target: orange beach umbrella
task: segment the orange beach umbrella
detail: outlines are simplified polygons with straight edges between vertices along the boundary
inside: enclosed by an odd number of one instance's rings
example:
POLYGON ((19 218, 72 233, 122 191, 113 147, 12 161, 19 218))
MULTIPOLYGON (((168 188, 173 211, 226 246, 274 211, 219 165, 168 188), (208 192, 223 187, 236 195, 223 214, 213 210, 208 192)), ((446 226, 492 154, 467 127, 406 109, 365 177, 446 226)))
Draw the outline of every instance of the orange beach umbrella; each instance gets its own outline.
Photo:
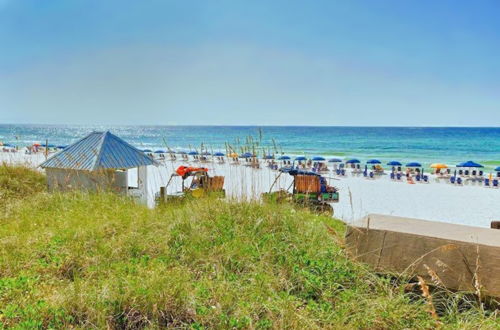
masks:
POLYGON ((436 169, 443 169, 448 168, 448 166, 444 164, 440 163, 436 163, 434 164, 433 164, 429 167, 436 169))

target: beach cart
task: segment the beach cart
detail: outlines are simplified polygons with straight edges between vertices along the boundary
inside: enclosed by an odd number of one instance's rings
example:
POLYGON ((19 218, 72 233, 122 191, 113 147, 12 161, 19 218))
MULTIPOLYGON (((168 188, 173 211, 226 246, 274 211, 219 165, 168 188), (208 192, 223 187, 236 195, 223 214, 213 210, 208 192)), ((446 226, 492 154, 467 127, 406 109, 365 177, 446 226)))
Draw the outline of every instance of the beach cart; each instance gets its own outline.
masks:
POLYGON ((165 191, 173 181, 174 178, 181 178, 181 191, 177 192, 173 194, 167 195, 167 199, 191 196, 195 198, 201 198, 210 195, 214 195, 218 197, 225 197, 224 182, 224 176, 214 176, 212 177, 208 175, 208 168, 198 167, 179 166, 174 174, 172 174, 165 188, 165 191))
POLYGON ((293 177, 293 183, 287 191, 284 190, 272 193, 263 194, 263 198, 269 198, 277 200, 289 200, 297 204, 305 206, 314 211, 321 212, 328 212, 333 214, 333 209, 330 203, 335 203, 339 201, 339 194, 338 189, 327 184, 327 180, 318 173, 296 169, 283 168, 279 170, 283 173, 287 173, 293 177), (292 193, 288 192, 292 187, 292 193))

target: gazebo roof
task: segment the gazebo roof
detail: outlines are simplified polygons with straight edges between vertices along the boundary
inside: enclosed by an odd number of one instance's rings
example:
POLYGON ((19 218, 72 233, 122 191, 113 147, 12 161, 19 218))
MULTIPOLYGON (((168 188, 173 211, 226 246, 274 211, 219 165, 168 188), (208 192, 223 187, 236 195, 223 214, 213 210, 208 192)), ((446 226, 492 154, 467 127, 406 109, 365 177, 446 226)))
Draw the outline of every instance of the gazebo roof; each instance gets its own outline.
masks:
POLYGON ((153 165, 157 165, 158 163, 138 149, 108 131, 104 132, 93 132, 48 159, 40 165, 43 168, 55 168, 92 171, 102 169, 125 168, 132 168, 140 166, 153 165))

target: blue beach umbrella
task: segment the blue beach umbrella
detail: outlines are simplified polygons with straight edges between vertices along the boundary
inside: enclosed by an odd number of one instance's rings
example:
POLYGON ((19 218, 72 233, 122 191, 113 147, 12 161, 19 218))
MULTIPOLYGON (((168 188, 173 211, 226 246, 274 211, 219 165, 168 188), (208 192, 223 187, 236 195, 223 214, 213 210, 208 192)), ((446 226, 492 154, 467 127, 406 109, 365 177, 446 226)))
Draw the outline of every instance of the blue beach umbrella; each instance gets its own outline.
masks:
POLYGON ((196 151, 191 151, 187 153, 189 154, 187 155, 193 155, 191 156, 198 155, 198 152, 196 151))
POLYGON ((225 156, 225 154, 221 152, 215 152, 213 155, 217 157, 221 157, 225 156))
POLYGON ((381 164, 381 162, 379 160, 375 159, 371 159, 367 161, 367 164, 381 164))
POLYGON ((337 158, 332 158, 328 160, 328 162, 333 163, 341 163, 342 161, 341 159, 337 158))
POLYGON ((242 154, 239 156, 242 158, 249 158, 253 157, 253 154, 249 152, 246 152, 242 154))
POLYGON ((304 161, 308 159, 304 156, 298 156, 294 158, 296 159, 294 160, 299 161, 304 161))
POLYGON ((358 164, 361 162, 357 159, 351 159, 347 161, 346 160, 346 164, 358 164))
POLYGON ((402 166, 402 163, 401 163, 397 161, 391 161, 387 163, 387 165, 392 166, 402 166))
POLYGON ((291 158, 289 156, 285 155, 281 156, 277 159, 280 160, 290 160, 291 158))
POLYGON ((325 158, 321 156, 315 156, 311 159, 314 161, 325 161, 325 158))
POLYGON ((500 166, 498 167, 496 167, 495 170, 496 172, 500 172, 500 166))
POLYGON ((475 168, 483 168, 484 166, 475 162, 471 161, 465 161, 467 162, 460 163, 456 165, 456 167, 460 167, 475 168))
POLYGON ((153 153, 159 154, 166 153, 166 151, 164 150, 157 150, 153 153))
POLYGON ((150 149, 143 149, 142 151, 146 153, 150 153, 153 151, 150 149))
POLYGON ((422 167, 422 165, 420 163, 416 162, 409 162, 411 163, 407 163, 406 166, 407 167, 422 167))
POLYGON ((59 149, 63 149, 67 148, 67 145, 60 145, 56 147, 59 149))

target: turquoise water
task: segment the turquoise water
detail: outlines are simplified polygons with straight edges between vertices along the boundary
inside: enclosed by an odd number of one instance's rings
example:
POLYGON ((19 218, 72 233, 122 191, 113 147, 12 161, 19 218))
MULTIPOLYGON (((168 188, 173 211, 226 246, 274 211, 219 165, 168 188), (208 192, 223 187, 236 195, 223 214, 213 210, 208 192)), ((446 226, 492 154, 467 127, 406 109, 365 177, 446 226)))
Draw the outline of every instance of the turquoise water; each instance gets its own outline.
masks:
POLYGON ((427 164, 438 162, 453 164, 467 160, 474 160, 490 168, 500 165, 500 128, 432 128, 390 127, 279 127, 193 126, 63 126, 45 125, 0 125, 0 141, 21 146, 30 145, 35 141, 44 142, 47 138, 50 144, 68 144, 84 136, 94 130, 110 130, 130 143, 140 148, 156 149, 175 148, 189 149, 194 148, 199 149, 202 142, 210 150, 225 150, 225 142, 235 145, 244 145, 248 136, 252 136, 254 141, 260 141, 259 145, 266 150, 274 150, 272 139, 275 140, 279 150, 291 155, 304 154, 308 156, 316 155, 335 156, 346 158, 355 157, 360 159, 377 158, 383 161, 396 160, 403 161, 417 161, 427 164))

